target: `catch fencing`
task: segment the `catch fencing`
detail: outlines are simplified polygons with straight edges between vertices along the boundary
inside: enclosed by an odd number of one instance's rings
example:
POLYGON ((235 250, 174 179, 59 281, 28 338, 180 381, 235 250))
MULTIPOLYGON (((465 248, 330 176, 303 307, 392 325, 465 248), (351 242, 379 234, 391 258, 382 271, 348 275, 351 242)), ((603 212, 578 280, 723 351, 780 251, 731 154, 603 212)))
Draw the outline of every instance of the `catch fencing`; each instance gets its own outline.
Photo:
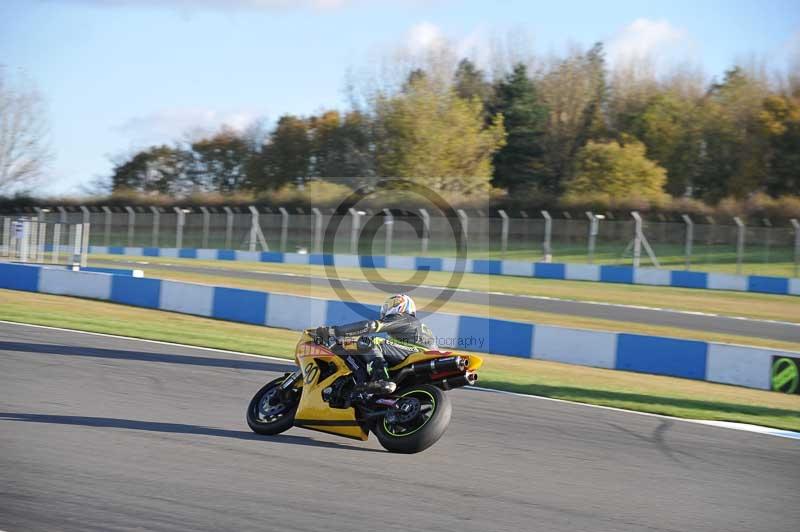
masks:
POLYGON ((800 276, 800 223, 793 219, 788 226, 775 226, 768 220, 747 223, 739 218, 724 220, 684 215, 678 219, 642 219, 635 213, 617 219, 613 215, 588 212, 579 217, 564 213, 518 211, 510 215, 501 209, 491 216, 483 210, 459 210, 451 217, 433 215, 424 209, 410 210, 350 210, 347 214, 336 213, 331 209, 268 209, 252 206, 247 208, 213 207, 182 208, 138 207, 93 207, 37 209, 36 217, 50 222, 92 224, 90 244, 97 246, 188 248, 321 253, 347 253, 363 255, 416 255, 442 257, 459 256, 461 241, 465 257, 512 259, 552 262, 647 265, 659 267, 800 276))
POLYGON ((23 263, 29 262, 81 266, 86 266, 90 236, 90 224, 83 222, 71 223, 47 222, 37 217, 0 217, 0 258, 23 263))

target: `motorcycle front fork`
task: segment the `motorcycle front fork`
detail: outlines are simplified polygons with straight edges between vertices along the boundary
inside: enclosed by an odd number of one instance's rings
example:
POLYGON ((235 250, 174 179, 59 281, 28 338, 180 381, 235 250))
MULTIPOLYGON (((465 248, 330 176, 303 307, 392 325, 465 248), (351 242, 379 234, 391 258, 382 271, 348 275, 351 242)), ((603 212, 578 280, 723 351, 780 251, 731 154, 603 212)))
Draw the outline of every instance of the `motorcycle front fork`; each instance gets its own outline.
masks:
POLYGON ((293 373, 288 374, 280 386, 281 391, 285 392, 292 389, 293 385, 302 377, 302 372, 300 368, 297 368, 293 373))

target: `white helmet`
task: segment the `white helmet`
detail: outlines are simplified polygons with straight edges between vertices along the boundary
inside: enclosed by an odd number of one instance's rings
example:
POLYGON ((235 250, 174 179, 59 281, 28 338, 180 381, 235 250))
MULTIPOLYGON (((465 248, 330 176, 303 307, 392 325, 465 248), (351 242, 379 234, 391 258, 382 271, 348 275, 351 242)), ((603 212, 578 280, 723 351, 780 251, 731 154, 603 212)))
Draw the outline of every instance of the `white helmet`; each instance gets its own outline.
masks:
POLYGON ((416 315, 416 306, 412 298, 404 294, 400 294, 391 296, 385 300, 381 308, 380 315, 381 319, 391 315, 408 314, 414 316, 416 315))

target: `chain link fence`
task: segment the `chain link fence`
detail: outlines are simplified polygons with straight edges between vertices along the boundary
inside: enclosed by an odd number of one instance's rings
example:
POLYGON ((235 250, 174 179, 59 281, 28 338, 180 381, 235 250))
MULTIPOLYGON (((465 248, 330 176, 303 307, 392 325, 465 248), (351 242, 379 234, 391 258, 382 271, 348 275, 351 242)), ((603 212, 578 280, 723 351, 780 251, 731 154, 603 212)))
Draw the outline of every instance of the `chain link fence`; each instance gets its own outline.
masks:
POLYGON ((330 209, 276 209, 201 207, 195 209, 142 207, 80 209, 39 209, 36 215, 40 220, 67 224, 88 223, 92 226, 90 244, 94 246, 200 248, 319 253, 356 253, 364 255, 416 255, 452 257, 457 255, 456 231, 464 231, 468 259, 487 258, 553 262, 651 265, 674 269, 721 271, 733 273, 800 276, 800 224, 794 219, 789 226, 773 227, 767 221, 758 225, 749 225, 736 218, 723 224, 710 218, 692 220, 688 215, 681 221, 642 220, 638 228, 635 218, 617 219, 586 212, 584 217, 553 217, 545 211, 536 216, 520 215, 512 217, 501 211, 494 217, 478 211, 457 211, 457 220, 431 215, 425 209, 400 211, 352 210, 346 214, 336 213, 330 209))

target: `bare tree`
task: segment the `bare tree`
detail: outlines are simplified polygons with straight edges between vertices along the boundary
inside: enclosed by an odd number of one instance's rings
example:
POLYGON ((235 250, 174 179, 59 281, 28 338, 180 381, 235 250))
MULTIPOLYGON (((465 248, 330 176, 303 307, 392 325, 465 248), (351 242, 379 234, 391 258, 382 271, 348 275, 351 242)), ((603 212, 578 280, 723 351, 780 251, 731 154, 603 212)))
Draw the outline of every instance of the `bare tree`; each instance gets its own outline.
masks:
POLYGON ((8 191, 32 184, 41 176, 51 157, 49 146, 47 142, 48 128, 44 103, 40 95, 34 88, 14 87, 4 77, 0 69, 0 191, 8 191))

